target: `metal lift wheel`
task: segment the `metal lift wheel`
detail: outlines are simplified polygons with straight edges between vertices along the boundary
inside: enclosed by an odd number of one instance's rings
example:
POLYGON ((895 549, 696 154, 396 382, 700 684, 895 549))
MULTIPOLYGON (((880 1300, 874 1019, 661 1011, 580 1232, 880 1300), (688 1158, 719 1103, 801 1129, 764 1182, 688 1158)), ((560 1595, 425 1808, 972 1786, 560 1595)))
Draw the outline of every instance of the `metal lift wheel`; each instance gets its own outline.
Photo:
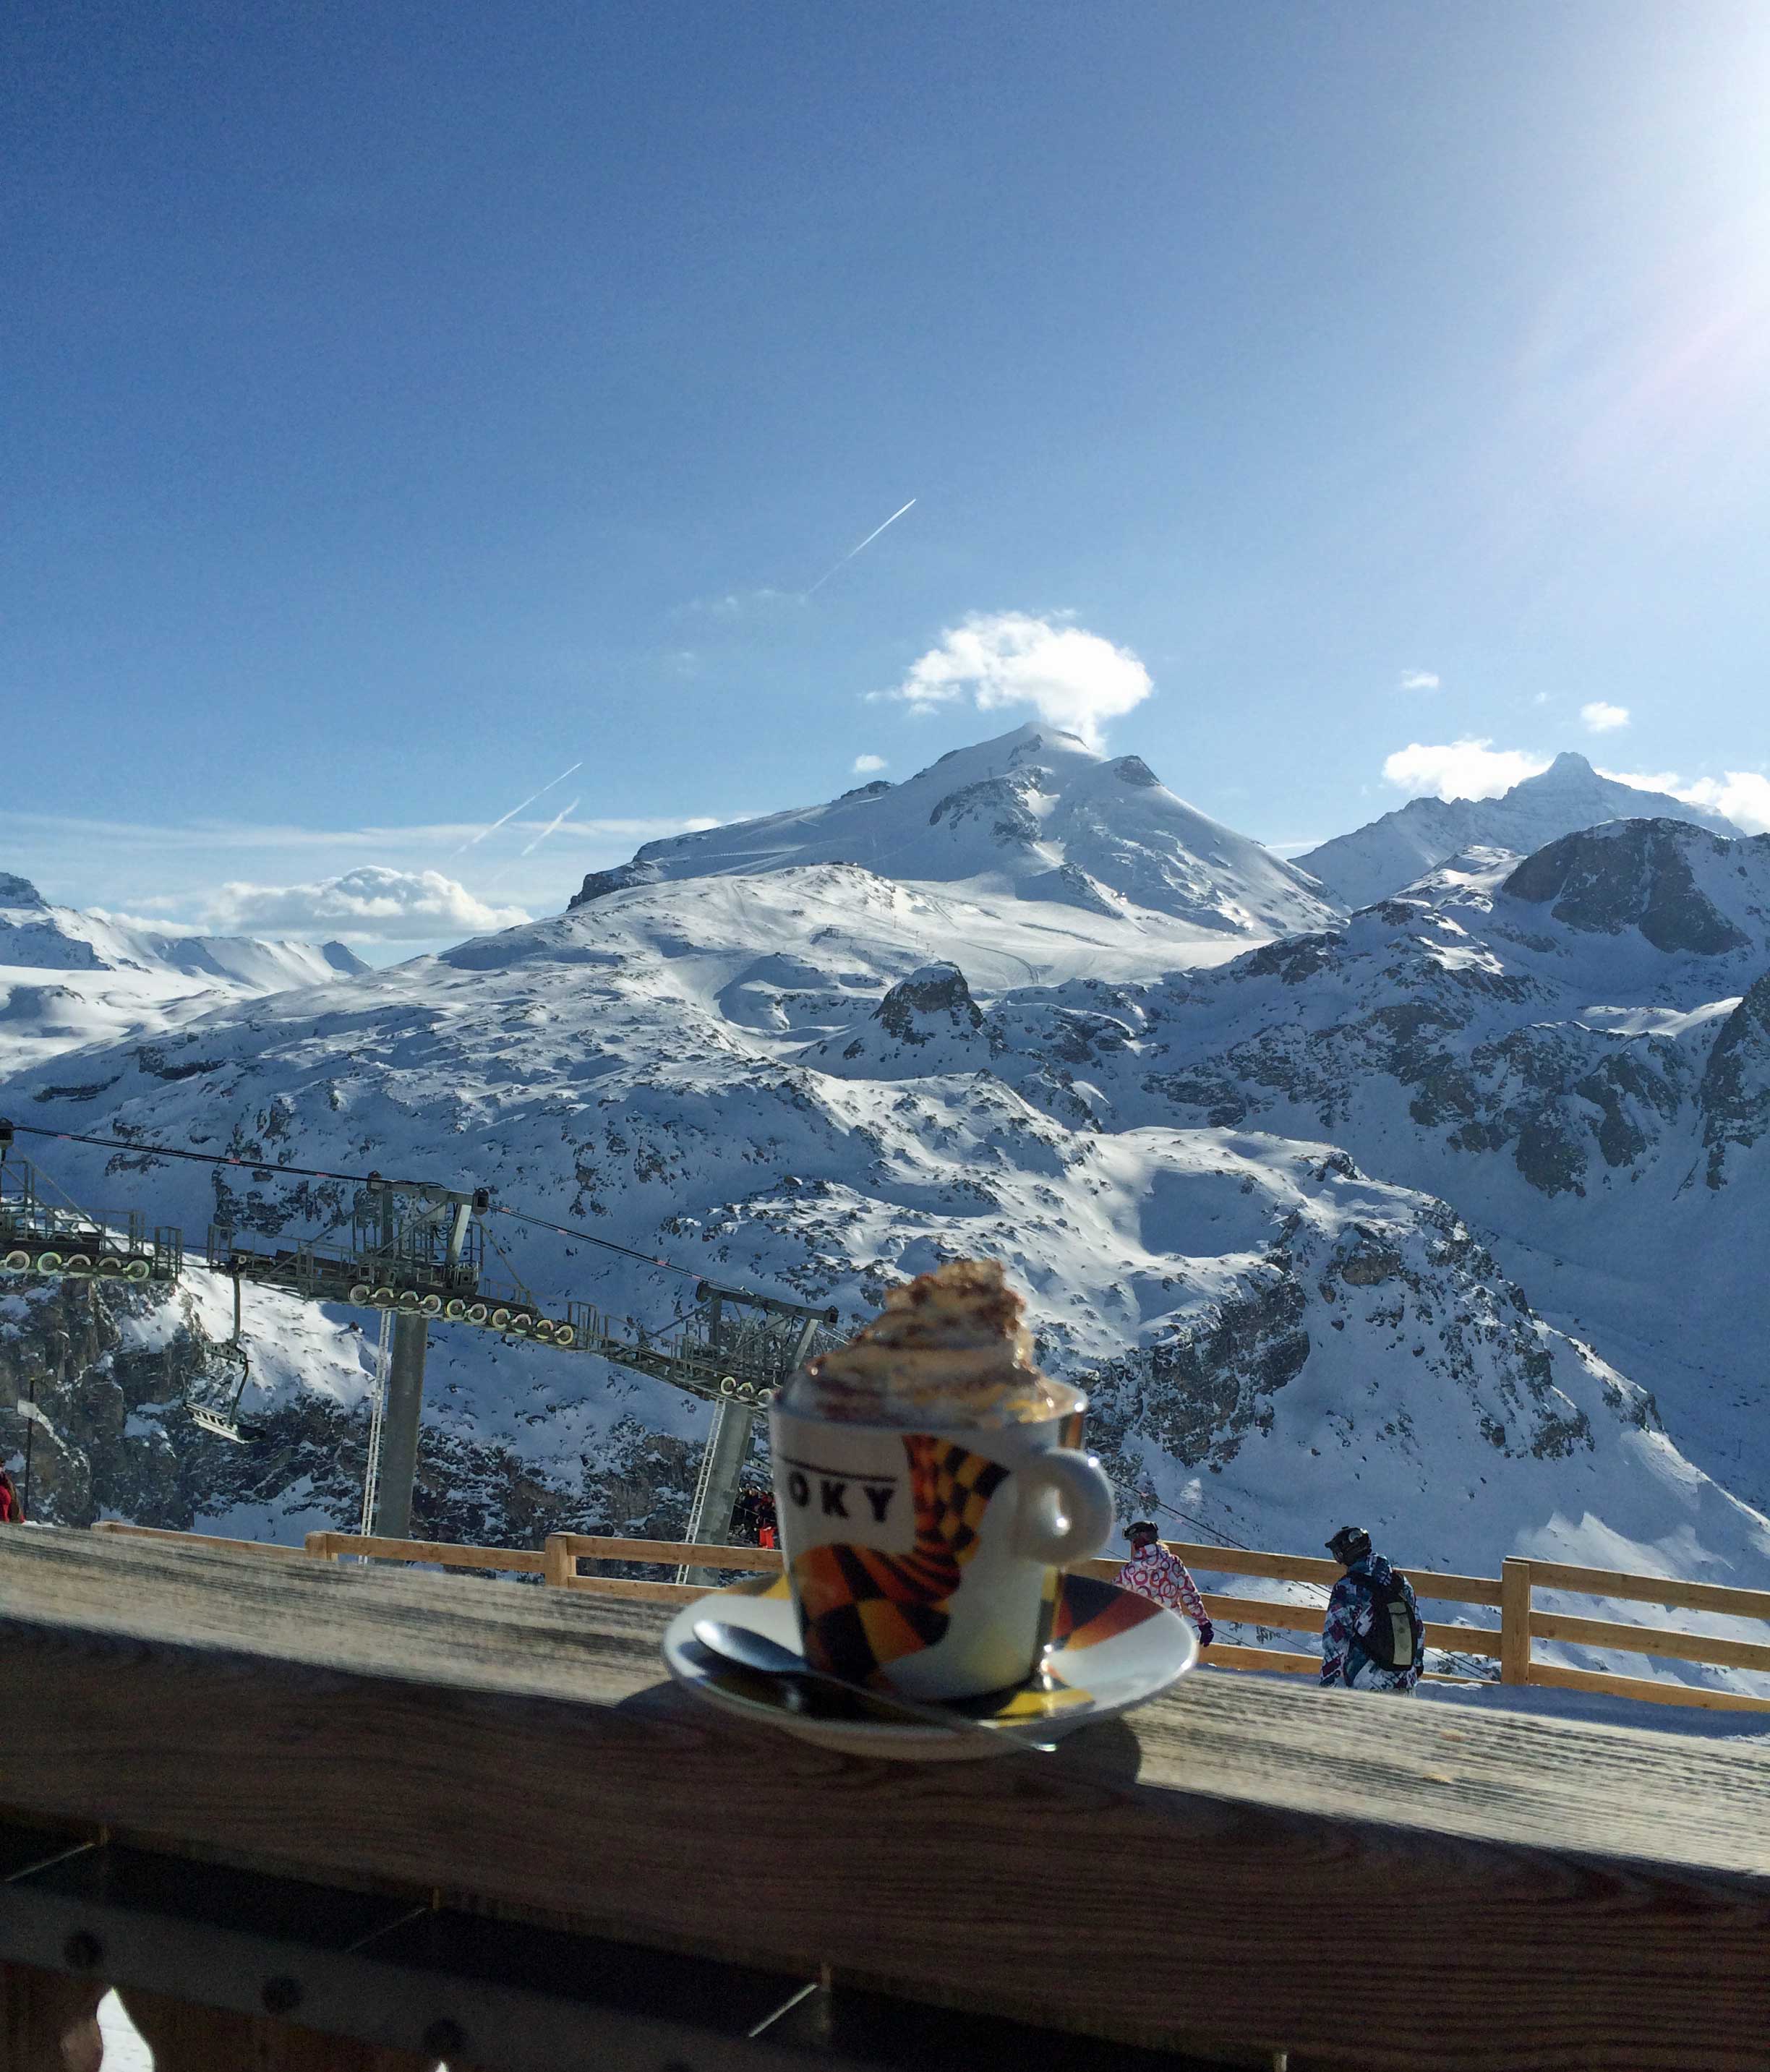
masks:
POLYGON ((459 1321, 466 1316, 467 1306, 460 1298, 452 1298, 443 1305, 443 1314, 449 1320, 459 1321))
POLYGON ((372 1300, 376 1306, 393 1307, 396 1300, 395 1290, 389 1287, 380 1287, 373 1290, 372 1300))
POLYGON ((5 1270, 14 1272, 19 1272, 27 1270, 31 1264, 30 1256, 26 1252, 14 1250, 5 1256, 3 1264, 5 1270))
POLYGON ((554 1326, 553 1342, 561 1347, 569 1348, 575 1344, 575 1333, 570 1324, 562 1323, 554 1326))
POLYGON ((777 1392, 774 1388, 765 1387, 756 1390, 755 1400, 758 1404, 764 1407, 772 1404, 775 1400, 777 1392))
POLYGON ((508 1309, 500 1307, 493 1309, 490 1314, 490 1322, 493 1328, 501 1330, 508 1326, 511 1319, 511 1313, 508 1309))
POLYGON ((122 1262, 112 1256, 101 1256, 97 1262, 95 1270, 101 1276, 116 1276, 120 1274, 122 1269, 122 1262))
POLYGON ((149 1278, 151 1272, 150 1262, 145 1259, 137 1258, 130 1260, 124 1268, 125 1277, 134 1282, 144 1282, 149 1278))
POLYGON ((433 1293, 424 1297, 418 1305, 424 1314, 433 1317, 440 1314, 443 1306, 442 1298, 433 1293))
POLYGON ((369 1305, 371 1299, 371 1290, 366 1284, 355 1284, 348 1290, 348 1301, 352 1305, 361 1306, 369 1305))
POLYGON ((471 1324, 482 1325, 487 1323, 488 1313, 485 1304, 474 1303, 467 1306, 465 1314, 466 1320, 471 1324))
POLYGON ((397 1299, 397 1307, 401 1311, 410 1313, 418 1310, 420 1307, 420 1297, 415 1291, 410 1289, 400 1291, 397 1299))
POLYGON ((721 1396, 729 1397, 736 1395, 738 1386, 735 1377, 728 1375, 721 1378, 718 1385, 718 1392, 721 1396))
POLYGON ((93 1272, 93 1261, 90 1256, 83 1253, 76 1253, 68 1256, 64 1265, 64 1272, 70 1275, 88 1275, 93 1272))
POLYGON ((543 1318, 537 1320, 533 1325, 531 1334, 537 1342, 550 1344, 554 1342, 554 1328, 550 1321, 543 1318))
POLYGON ((531 1330, 535 1321, 531 1314, 525 1311, 517 1311, 512 1314, 509 1322, 509 1329, 513 1332, 527 1332, 531 1330))
POLYGON ((44 1273, 51 1273, 60 1270, 63 1258, 60 1253, 51 1251, 47 1251, 38 1256, 36 1262, 36 1271, 44 1273))

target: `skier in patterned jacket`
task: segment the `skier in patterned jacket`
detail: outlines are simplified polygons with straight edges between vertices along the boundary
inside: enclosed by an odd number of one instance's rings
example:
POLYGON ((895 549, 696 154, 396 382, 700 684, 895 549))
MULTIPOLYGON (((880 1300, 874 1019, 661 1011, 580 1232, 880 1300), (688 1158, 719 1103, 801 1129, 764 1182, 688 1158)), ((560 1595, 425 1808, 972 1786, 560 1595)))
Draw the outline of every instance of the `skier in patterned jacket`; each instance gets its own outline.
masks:
POLYGON ((1357 1526, 1345 1526, 1327 1543, 1328 1551, 1346 1571, 1331 1593, 1323 1631, 1322 1684, 1377 1692, 1412 1693, 1421 1672, 1424 1644, 1423 1625, 1412 1587, 1383 1557, 1374 1553, 1368 1532, 1357 1526))
POLYGON ((1126 1532, 1133 1549, 1131 1558, 1122 1565, 1117 1580, 1120 1587, 1142 1595, 1184 1616, 1197 1630, 1201 1650, 1210 1646, 1215 1632, 1192 1577, 1183 1563, 1161 1547, 1157 1527, 1149 1521, 1139 1521, 1129 1527, 1126 1532))

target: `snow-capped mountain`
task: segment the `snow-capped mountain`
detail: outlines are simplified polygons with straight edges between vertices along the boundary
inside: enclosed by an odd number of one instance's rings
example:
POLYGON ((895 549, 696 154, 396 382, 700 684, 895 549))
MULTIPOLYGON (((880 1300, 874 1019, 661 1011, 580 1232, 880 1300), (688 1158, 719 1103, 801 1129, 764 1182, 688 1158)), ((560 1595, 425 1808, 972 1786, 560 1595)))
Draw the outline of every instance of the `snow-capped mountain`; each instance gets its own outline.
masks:
POLYGON ((1343 905, 1355 909, 1396 894, 1445 860, 1470 849, 1485 848, 1522 857, 1566 834, 1608 821, 1632 817, 1685 820, 1731 837, 1741 831, 1720 815, 1659 792, 1644 790, 1599 775, 1582 754, 1563 752, 1546 771, 1517 783, 1499 798, 1484 800, 1418 798, 1352 832, 1332 839, 1295 860, 1299 868, 1312 874, 1343 905))
POLYGON ((1109 758, 1063 730, 1031 724, 993 740, 952 752, 899 785, 875 780, 828 803, 648 843, 625 865, 589 875, 571 903, 574 909, 620 890, 702 876, 753 874, 817 864, 851 863, 900 883, 961 887, 976 901, 1014 900, 1076 911, 1183 943, 1190 933, 1208 942, 1263 938, 1323 924, 1334 911, 1319 888, 1293 865, 1184 804, 1134 754, 1109 758))
POLYGON ((1756 1503, 1770 1502, 1770 1455, 1756 1435, 1764 1390, 1755 1350, 1770 1330, 1770 1290, 1760 1255, 1770 1198, 1770 837, 1729 840, 1680 822, 1624 820, 1563 838, 1509 871, 1470 867, 1435 874, 1418 892, 1363 910, 1340 929, 1272 944, 1216 968, 1138 987, 1085 980, 974 1001, 959 971, 924 971, 805 1052, 820 1071, 879 1080, 986 1071, 1073 1126, 1113 1133, 1160 1126, 1250 1128, 1344 1145, 1366 1172, 1455 1202, 1544 1312, 1653 1392, 1681 1447, 1756 1503))
POLYGON ((162 1030, 225 1001, 328 982, 367 968, 345 945, 167 934, 46 903, 33 884, 22 877, 0 872, 0 1074, 93 1041, 162 1030))
MULTIPOLYGON (((1736 1350, 1735 1215, 1756 1197, 1770 1039, 1751 990, 1770 960, 1770 842, 1726 841, 1692 827, 1636 821, 1573 837, 1517 868, 1472 857, 1417 895, 1204 968, 1140 980, 1049 960, 1049 981, 1029 985, 1019 902, 963 880, 898 883, 857 862, 775 862, 600 888, 566 915, 312 992, 220 1009, 154 1043, 98 1046, 8 1083, 7 1102, 35 1122, 261 1161, 212 1169, 58 1144, 56 1177, 80 1198, 134 1201, 196 1231, 213 1218, 296 1237, 334 1224, 352 1190, 277 1168, 366 1169, 492 1187, 499 1201, 632 1249, 497 1223, 531 1285, 661 1326, 701 1274, 838 1305, 852 1324, 900 1277, 962 1252, 1000 1257, 1030 1297, 1045 1359, 1093 1388, 1098 1441, 1128 1502, 1167 1503, 1205 1536, 1293 1547, 1358 1514, 1408 1561, 1477 1571, 1514 1551, 1770 1583, 1770 1524, 1722 1485, 1770 1469, 1750 1422, 1735 1465, 1677 1359, 1679 1318, 1694 1301, 1720 1312, 1713 1345, 1736 1350), (1608 1198, 1624 1205, 1591 1243, 1644 1291, 1612 1330, 1588 1273, 1571 1302, 1547 1264, 1608 1198), (1674 1285, 1654 1285, 1644 1243, 1682 1217, 1674 1285), (1675 1185, 1713 1135, 1722 1184, 1675 1185)), ((592 1359, 436 1328, 418 1518, 424 1529, 531 1534, 537 1520, 673 1531, 685 1507, 704 1406, 592 1359)), ((307 1503, 338 1504, 352 1422, 286 1383, 273 1408, 289 1457, 251 1500, 292 1529, 307 1503)), ((208 1443, 135 1404, 175 1450, 208 1443)))

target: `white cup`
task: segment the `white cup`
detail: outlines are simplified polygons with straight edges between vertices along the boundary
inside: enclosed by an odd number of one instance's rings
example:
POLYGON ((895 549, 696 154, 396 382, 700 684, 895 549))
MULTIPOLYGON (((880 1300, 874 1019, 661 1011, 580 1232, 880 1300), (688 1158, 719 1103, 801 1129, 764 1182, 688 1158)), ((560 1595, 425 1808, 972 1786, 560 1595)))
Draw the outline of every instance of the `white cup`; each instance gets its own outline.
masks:
POLYGON ((770 1417, 774 1481, 786 1564, 808 1662, 854 1683, 879 1683, 919 1699, 957 1698, 1006 1688, 1031 1674, 1050 1637, 1060 1568, 1096 1556, 1111 1540, 1115 1515, 1111 1486, 1096 1459, 1078 1450, 1086 1398, 1071 1390, 1072 1405, 1041 1421, 923 1429, 857 1423, 774 1407, 770 1417))

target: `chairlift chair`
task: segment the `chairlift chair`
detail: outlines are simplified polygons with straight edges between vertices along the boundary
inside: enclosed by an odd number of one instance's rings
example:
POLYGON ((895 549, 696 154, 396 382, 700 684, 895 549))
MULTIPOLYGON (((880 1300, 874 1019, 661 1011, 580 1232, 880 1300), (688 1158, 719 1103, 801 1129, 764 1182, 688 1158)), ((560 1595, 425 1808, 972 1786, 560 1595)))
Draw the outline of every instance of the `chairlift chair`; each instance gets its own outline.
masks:
POLYGON ((206 1433, 236 1444, 248 1444, 256 1434, 240 1424, 238 1407, 250 1375, 250 1359, 241 1336, 240 1275, 233 1274, 234 1321, 233 1338, 214 1346, 212 1358, 220 1363, 220 1373, 205 1375, 187 1388, 186 1400, 193 1422, 206 1433))

